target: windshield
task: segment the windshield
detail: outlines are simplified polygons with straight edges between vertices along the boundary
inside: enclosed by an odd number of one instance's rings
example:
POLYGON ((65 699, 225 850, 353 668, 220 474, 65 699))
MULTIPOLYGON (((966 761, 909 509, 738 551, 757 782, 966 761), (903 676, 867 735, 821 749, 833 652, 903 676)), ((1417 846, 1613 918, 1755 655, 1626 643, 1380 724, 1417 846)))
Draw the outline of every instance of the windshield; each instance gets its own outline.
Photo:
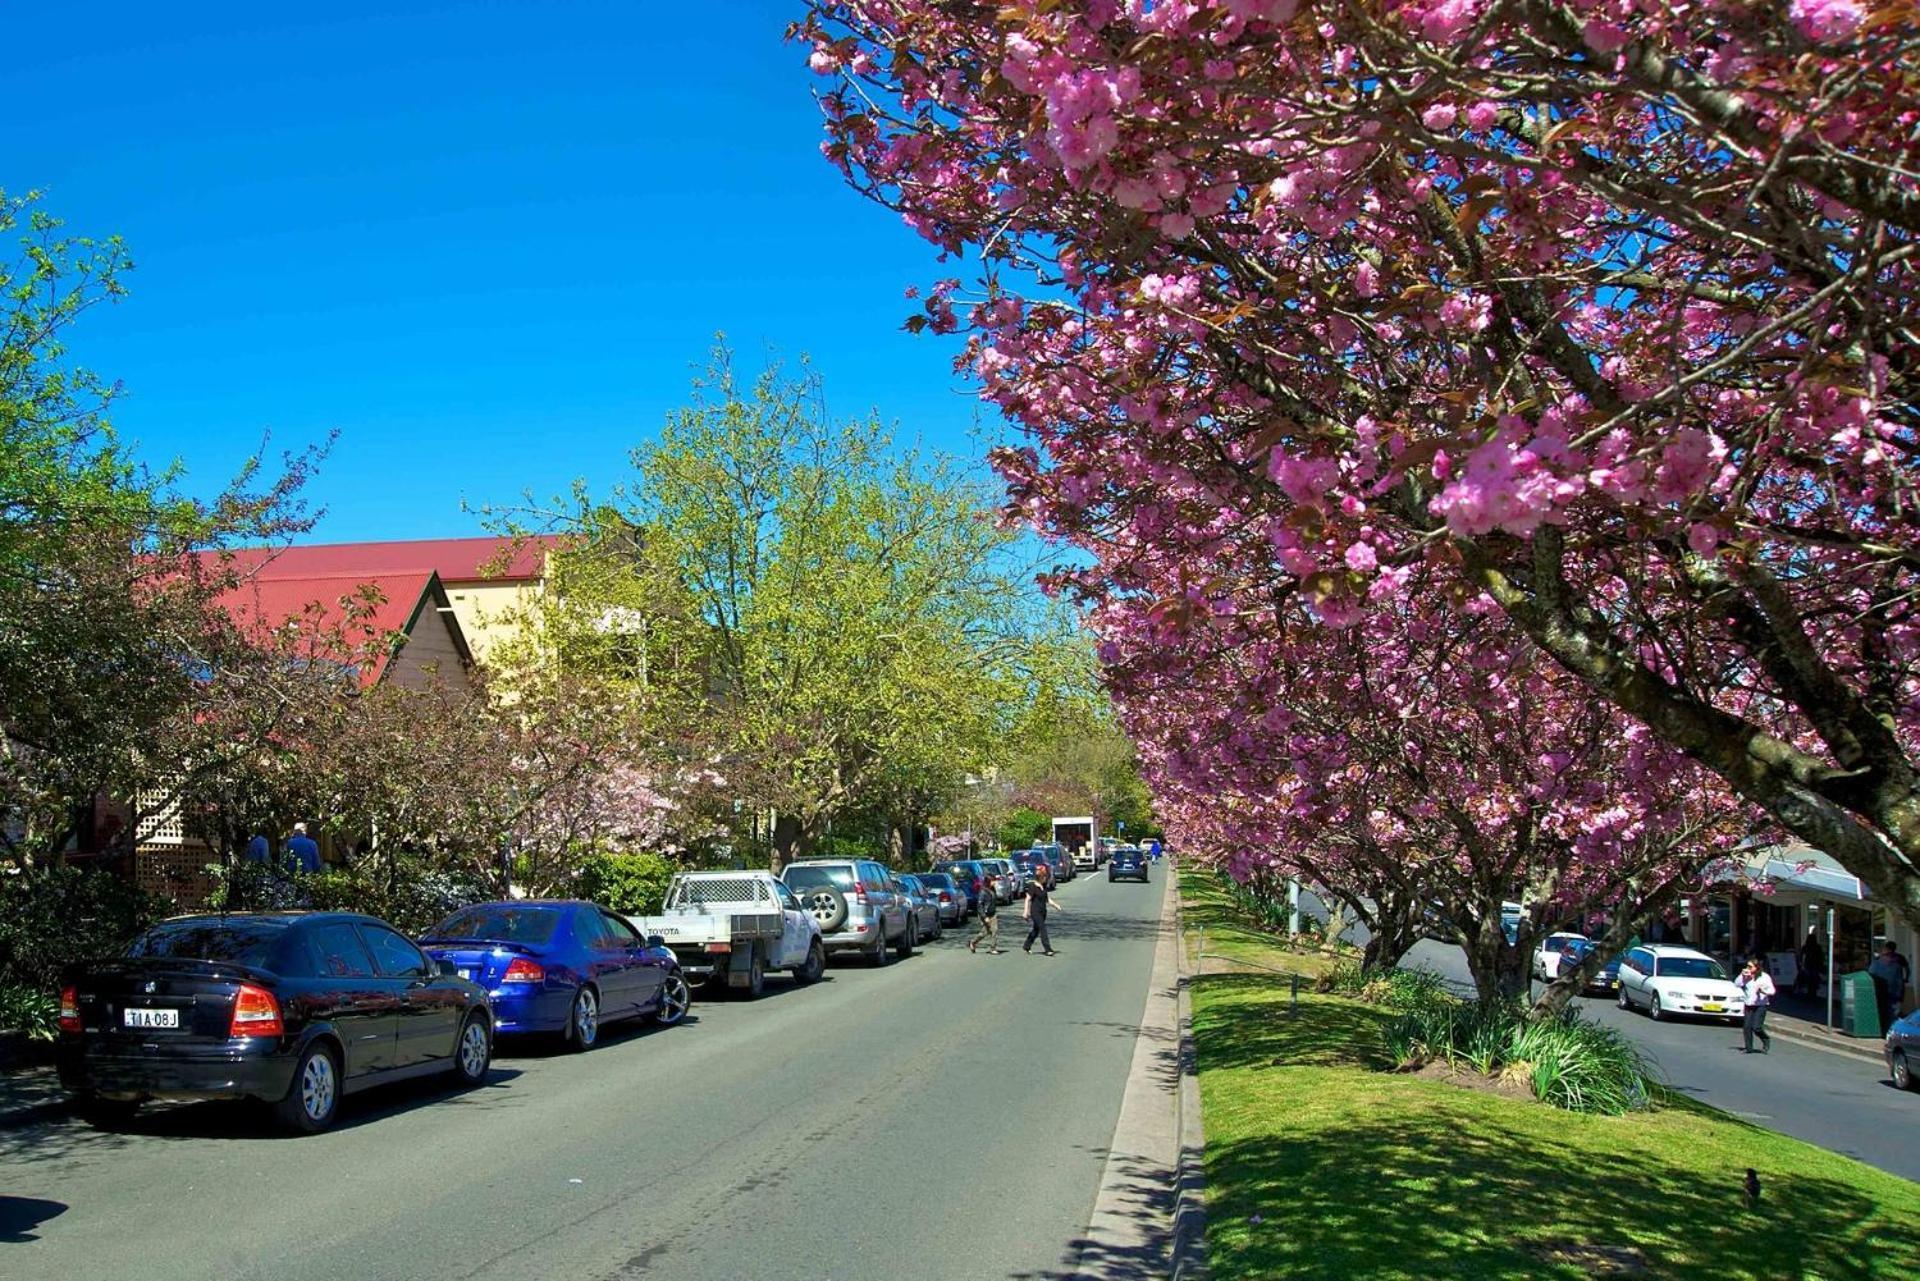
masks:
POLYGON ((1656 958, 1656 976, 1661 977, 1675 977, 1727 981, 1727 974, 1719 963, 1704 957, 1673 956, 1656 958))
POLYGON ((545 944, 551 940, 557 928, 561 913, 554 908, 507 904, 484 904, 463 909, 439 923, 427 936, 428 940, 472 940, 501 941, 529 945, 545 944))
POLYGON ((801 891, 829 887, 851 890, 855 882, 851 866, 812 867, 792 866, 786 869, 784 877, 790 888, 801 891))
POLYGON ((155 927, 132 943, 127 952, 128 957, 171 958, 229 962, 265 969, 288 924, 280 920, 243 920, 202 918, 167 923, 155 927))

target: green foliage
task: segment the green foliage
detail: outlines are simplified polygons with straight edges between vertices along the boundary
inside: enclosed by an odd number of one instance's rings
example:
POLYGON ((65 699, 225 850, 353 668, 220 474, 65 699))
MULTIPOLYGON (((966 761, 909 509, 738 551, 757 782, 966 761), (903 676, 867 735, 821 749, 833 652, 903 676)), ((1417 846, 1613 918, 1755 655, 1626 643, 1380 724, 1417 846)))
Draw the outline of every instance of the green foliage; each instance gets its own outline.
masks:
POLYGON ((1467 1002, 1428 992, 1409 1005, 1381 1031, 1382 1047, 1388 1059, 1401 1068, 1436 1060, 1466 1067, 1485 1076, 1509 1069, 1525 1076, 1537 1099, 1568 1111, 1616 1115, 1646 1107, 1651 1096, 1650 1069, 1640 1052, 1615 1030, 1583 1020, 1574 1009, 1557 1016, 1529 1019, 1525 1007, 1516 1002, 1467 1002))
POLYGON ((39 988, 8 984, 0 986, 0 1029, 22 1032, 34 1040, 53 1040, 57 1033, 58 1001, 55 992, 39 988))
POLYGON ((418 937, 461 906, 498 897, 493 887, 460 867, 449 866, 422 854, 408 852, 377 860, 364 860, 344 868, 331 866, 318 873, 293 877, 297 893, 303 893, 313 909, 360 912, 385 920, 408 935, 418 937))
POLYGON ((997 835, 1002 846, 1011 849, 1029 848, 1051 838, 1051 818, 1031 808, 1022 807, 1014 810, 1001 825, 997 835))
POLYGON ((888 849, 885 842, 872 833, 836 831, 814 843, 807 857, 871 859, 886 863, 890 861, 888 849))
POLYGON ((667 859, 651 853, 599 853, 586 860, 577 881, 578 895, 620 913, 642 915, 656 913, 661 910, 667 888, 677 868, 667 859))
POLYGON ((0 876, 0 1006, 0 1027, 17 1018, 25 1019, 31 1031, 35 1014, 56 990, 60 971, 73 963, 116 955, 135 936, 163 912, 165 904, 107 871, 54 863, 0 876))

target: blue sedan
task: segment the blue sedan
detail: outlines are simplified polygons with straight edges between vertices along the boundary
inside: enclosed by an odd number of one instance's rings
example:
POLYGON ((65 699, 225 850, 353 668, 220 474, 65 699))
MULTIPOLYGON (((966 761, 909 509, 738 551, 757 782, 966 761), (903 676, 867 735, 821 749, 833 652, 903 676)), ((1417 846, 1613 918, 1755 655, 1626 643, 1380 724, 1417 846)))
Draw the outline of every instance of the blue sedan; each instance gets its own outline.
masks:
POLYGON ((435 959, 450 962, 460 974, 488 991, 498 1033, 558 1033, 576 1050, 592 1049, 604 1024, 644 1016, 669 1027, 682 1021, 690 1006, 690 989, 671 950, 645 941, 621 916, 589 902, 566 900, 528 900, 478 904, 463 908, 438 924, 421 941, 422 948, 435 959))

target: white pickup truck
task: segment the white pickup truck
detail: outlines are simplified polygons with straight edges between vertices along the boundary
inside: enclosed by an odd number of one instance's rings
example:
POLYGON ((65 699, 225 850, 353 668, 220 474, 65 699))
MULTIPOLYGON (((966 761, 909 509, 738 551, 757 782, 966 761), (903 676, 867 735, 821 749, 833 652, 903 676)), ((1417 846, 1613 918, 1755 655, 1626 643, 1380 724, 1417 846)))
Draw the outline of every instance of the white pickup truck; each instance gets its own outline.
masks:
POLYGON ((705 871, 677 874, 669 884, 661 915, 628 918, 642 936, 659 935, 675 954, 683 972, 693 984, 723 975, 727 986, 751 998, 761 995, 767 971, 789 971, 798 983, 809 984, 822 977, 826 955, 818 922, 784 883, 767 871, 705 871))

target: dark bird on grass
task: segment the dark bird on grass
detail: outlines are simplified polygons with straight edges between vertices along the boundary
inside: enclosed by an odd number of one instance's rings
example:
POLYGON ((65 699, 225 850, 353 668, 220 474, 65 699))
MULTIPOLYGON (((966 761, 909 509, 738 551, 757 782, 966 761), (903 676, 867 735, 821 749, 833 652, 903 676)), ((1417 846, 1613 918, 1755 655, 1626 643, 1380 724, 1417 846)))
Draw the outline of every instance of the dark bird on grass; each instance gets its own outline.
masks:
POLYGON ((1757 1207, 1762 1194, 1761 1184, 1755 1169, 1749 1168, 1745 1172, 1744 1187, 1744 1193, 1746 1205, 1750 1209, 1757 1207))

